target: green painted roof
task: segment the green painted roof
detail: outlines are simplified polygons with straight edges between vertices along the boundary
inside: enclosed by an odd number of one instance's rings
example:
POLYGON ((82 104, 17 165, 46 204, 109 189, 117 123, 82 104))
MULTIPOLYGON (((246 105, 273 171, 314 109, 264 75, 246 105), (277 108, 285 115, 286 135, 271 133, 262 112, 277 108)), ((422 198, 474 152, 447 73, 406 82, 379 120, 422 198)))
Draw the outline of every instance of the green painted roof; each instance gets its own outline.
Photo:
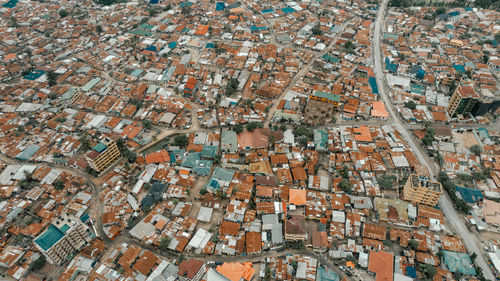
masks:
POLYGON ((64 233, 54 226, 50 225, 46 231, 36 239, 33 241, 37 244, 44 250, 46 251, 49 249, 61 239, 64 235, 64 233))
POLYGON ((96 151, 100 153, 104 151, 107 148, 105 144, 101 143, 97 143, 99 144, 95 145, 93 149, 96 151))
POLYGON ((324 98, 335 102, 339 102, 340 100, 340 96, 338 95, 333 94, 320 91, 315 91, 313 95, 320 98, 324 98))

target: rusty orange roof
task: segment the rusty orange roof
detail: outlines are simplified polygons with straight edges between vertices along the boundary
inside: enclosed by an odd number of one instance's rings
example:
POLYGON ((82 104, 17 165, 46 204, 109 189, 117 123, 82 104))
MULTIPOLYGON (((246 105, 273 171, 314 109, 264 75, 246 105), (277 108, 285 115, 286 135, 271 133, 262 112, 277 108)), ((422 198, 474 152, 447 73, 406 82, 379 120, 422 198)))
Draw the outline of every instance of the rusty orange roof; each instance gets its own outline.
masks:
POLYGON ((393 266, 394 268, 393 262, 394 254, 382 251, 374 252, 376 251, 370 251, 368 269, 371 273, 372 272, 376 273, 376 277, 375 281, 393 281, 393 266))
POLYGON ((216 271, 218 272, 227 278, 232 281, 238 281, 242 279, 247 280, 251 280, 255 272, 255 271, 252 267, 252 262, 248 262, 244 263, 234 262, 236 263, 225 263, 221 265, 217 266, 216 271))
POLYGON ((168 153, 165 149, 163 149, 156 152, 153 152, 146 155, 145 158, 146 164, 159 163, 170 162, 170 157, 168 153))
POLYGON ((306 203, 306 190, 300 189, 290 189, 289 192, 289 203, 296 205, 305 205, 306 203))
POLYGON ((388 112, 386 111, 384 103, 380 101, 375 101, 372 103, 373 109, 372 107, 371 115, 372 117, 383 118, 388 118, 388 112))
POLYGON ((366 126, 362 126, 358 128, 353 128, 355 140, 357 141, 366 142, 370 142, 372 141, 372 137, 369 128, 366 126))

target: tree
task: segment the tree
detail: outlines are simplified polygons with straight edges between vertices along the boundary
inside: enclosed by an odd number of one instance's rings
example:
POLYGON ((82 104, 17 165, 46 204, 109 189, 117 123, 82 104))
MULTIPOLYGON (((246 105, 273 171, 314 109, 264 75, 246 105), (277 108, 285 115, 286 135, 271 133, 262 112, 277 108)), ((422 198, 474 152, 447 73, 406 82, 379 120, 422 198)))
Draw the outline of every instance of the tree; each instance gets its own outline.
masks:
POLYGON ((280 130, 282 131, 286 131, 287 130, 287 126, 285 124, 281 124, 280 126, 280 130))
POLYGON ((226 87, 226 94, 229 96, 233 95, 236 91, 239 84, 239 83, 238 79, 234 78, 231 78, 228 83, 226 87))
POLYGON ((338 185, 340 189, 347 193, 351 193, 352 192, 353 184, 348 181, 347 179, 343 179, 338 185))
POLYGON ((411 239, 408 241, 408 245, 410 249, 415 250, 417 249, 419 244, 417 240, 413 239, 411 239))
POLYGON ((64 188, 65 184, 65 182, 61 180, 57 180, 55 181, 54 181, 53 185, 56 190, 62 190, 64 188))
POLYGON ((414 110, 416 107, 416 103, 414 101, 410 100, 410 101, 404 103, 405 107, 406 107, 411 110, 414 110))
POLYGON ((189 15, 190 14, 192 10, 190 6, 186 5, 187 6, 183 6, 181 9, 181 12, 186 15, 189 15))
POLYGON ((233 130, 238 134, 242 132, 244 129, 243 125, 241 124, 235 124, 237 125, 233 126, 233 130))
POLYGON ((56 82, 58 76, 53 70, 49 70, 47 73, 47 78, 49 86, 53 86, 57 84, 57 80, 56 82))
POLYGON ((470 147, 469 146, 469 151, 473 154, 477 156, 479 156, 481 153, 481 148, 480 146, 476 144, 477 145, 474 145, 470 147))
POLYGON ((433 279, 433 278, 437 271, 435 267, 429 264, 419 264, 419 268, 422 273, 426 278, 427 279, 433 279))
POLYGON ((323 35, 323 31, 321 30, 319 25, 315 25, 317 26, 314 26, 311 30, 314 36, 315 35, 323 35))
POLYGON ((30 270, 33 271, 37 271, 43 267, 45 265, 46 261, 44 256, 43 255, 34 261, 30 263, 30 270))
POLYGON ((185 134, 181 134, 174 137, 174 145, 182 147, 187 146, 188 142, 188 138, 185 134))
POLYGON ((169 237, 162 237, 160 241, 160 243, 159 248, 164 251, 168 250, 168 245, 170 244, 171 238, 169 237))
POLYGON ((102 33, 103 31, 103 30, 102 26, 98 25, 96 27, 96 32, 98 33, 102 33))
POLYGON ((293 131, 293 134, 297 136, 305 136, 308 138, 312 138, 313 136, 313 131, 307 127, 303 125, 299 125, 301 126, 297 126, 293 131))
POLYGON ((490 56, 489 58, 489 55, 483 55, 482 60, 482 62, 486 64, 489 60, 490 56))
POLYGON ((391 175, 383 174, 385 175, 383 175, 377 179, 380 186, 384 189, 389 189, 393 187, 394 185, 394 181, 396 178, 395 176, 391 175))
POLYGON ((306 145, 307 147, 308 141, 309 141, 307 137, 303 136, 299 138, 299 143, 300 145, 305 147, 306 145))
POLYGON ((58 97, 57 93, 51 92, 48 96, 48 98, 52 100, 57 98, 58 97))
POLYGON ((206 188, 202 188, 204 189, 201 189, 199 193, 201 194, 199 195, 205 195, 207 193, 207 189, 206 188))
POLYGON ((64 9, 60 9, 62 10, 58 10, 60 11, 58 12, 60 17, 63 18, 67 16, 68 16, 69 13, 64 9))
POLYGON ((347 166, 345 165, 341 168, 343 169, 339 171, 342 177, 342 178, 347 179, 349 178, 349 170, 347 166))
POLYGON ((263 123, 251 122, 249 122, 246 126, 246 130, 248 131, 252 131, 257 128, 261 128, 263 127, 263 123))
POLYGON ((146 119, 142 121, 143 126, 146 130, 150 130, 152 127, 152 121, 150 119, 146 119))
POLYGON ((425 145, 431 145, 434 140, 435 131, 434 130, 432 127, 427 126, 425 130, 426 133, 422 141, 425 145))

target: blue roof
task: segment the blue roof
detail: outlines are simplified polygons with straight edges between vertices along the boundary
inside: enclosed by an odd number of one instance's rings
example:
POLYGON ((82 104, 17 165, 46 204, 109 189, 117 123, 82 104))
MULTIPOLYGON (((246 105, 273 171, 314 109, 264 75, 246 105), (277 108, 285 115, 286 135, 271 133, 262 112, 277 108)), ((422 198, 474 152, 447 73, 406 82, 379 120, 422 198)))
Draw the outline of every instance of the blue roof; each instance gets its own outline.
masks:
POLYGON ((264 10, 260 10, 262 11, 260 12, 265 14, 266 13, 271 13, 276 11, 273 9, 266 9, 264 10))
POLYGON ((422 79, 425 77, 425 72, 426 74, 425 70, 421 69, 419 70, 418 71, 416 75, 417 78, 422 79))
POLYGON ((448 13, 449 16, 458 16, 460 13, 457 11, 452 12, 448 13))
POLYGON ((281 11, 285 13, 285 14, 289 14, 295 12, 295 9, 292 8, 288 6, 286 7, 281 9, 281 11))
POLYGON ((56 227, 51 224, 45 232, 36 239, 33 241, 36 243, 45 251, 49 249, 63 237, 64 237, 64 233, 56 227))
POLYGON ((142 69, 135 69, 135 71, 134 69, 130 75, 134 76, 135 77, 139 76, 143 71, 142 69))
POLYGON ((5 3, 2 7, 6 8, 10 8, 8 9, 16 7, 19 1, 17 0, 9 0, 9 1, 5 3))
POLYGON ((375 77, 369 77, 369 83, 372 89, 372 92, 375 94, 379 94, 379 92, 375 77))
POLYGON ((481 190, 477 189, 462 187, 456 186, 456 189, 460 194, 463 200, 464 200, 468 203, 474 203, 483 199, 484 196, 483 195, 481 190))
POLYGON ((215 43, 207 43, 206 48, 210 48, 211 49, 215 48, 215 43))
POLYGON ((216 11, 220 11, 224 10, 225 6, 225 3, 223 2, 217 2, 216 5, 215 11, 216 9, 216 11))
POLYGON ((158 4, 159 2, 159 0, 150 0, 149 4, 152 5, 158 4))
POLYGON ((172 41, 174 42, 171 42, 168 44, 168 48, 173 49, 177 46, 178 42, 176 41, 172 41))
POLYGON ((388 57, 387 59, 386 57, 385 62, 386 66, 386 70, 390 71, 391 72, 396 73, 397 71, 397 66, 398 68, 397 64, 391 63, 388 57))
POLYGON ((188 2, 183 2, 185 3, 181 3, 179 7, 181 8, 185 6, 190 6, 194 3, 188 2))
POLYGON ((23 77, 23 78, 28 80, 32 80, 32 81, 37 79, 46 73, 42 70, 34 70, 23 77))
POLYGON ((406 275, 409 277, 416 279, 417 277, 416 269, 415 267, 407 266, 406 269, 406 275))
POLYGON ((84 213, 80 218, 81 221, 85 223, 90 217, 88 213, 84 213))
POLYGON ((469 12, 474 10, 470 7, 465 7, 465 10, 469 12))
POLYGON ((156 46, 155 46, 151 45, 153 46, 149 46, 144 50, 148 51, 157 52, 158 51, 156 46))
POLYGON ((456 71, 464 73, 465 72, 465 68, 464 65, 453 65, 453 67, 456 71))
POLYGON ((95 145, 93 149, 96 151, 100 153, 104 151, 107 148, 105 144, 101 143, 97 143, 99 144, 95 145))
POLYGON ((251 27, 251 31, 258 31, 265 30, 268 29, 264 26, 260 26, 252 25, 251 27))

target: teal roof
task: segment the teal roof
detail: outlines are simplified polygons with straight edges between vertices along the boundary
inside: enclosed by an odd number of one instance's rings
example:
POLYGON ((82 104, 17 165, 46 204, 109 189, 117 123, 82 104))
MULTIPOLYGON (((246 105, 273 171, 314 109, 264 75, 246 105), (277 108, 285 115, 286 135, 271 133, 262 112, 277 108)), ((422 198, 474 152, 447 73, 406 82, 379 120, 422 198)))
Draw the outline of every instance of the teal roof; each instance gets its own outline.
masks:
POLYGON ((314 141, 316 150, 320 150, 324 151, 327 150, 328 137, 328 133, 324 130, 314 130, 314 141))
POLYGON ((16 156, 17 159, 22 160, 29 160, 40 148, 40 146, 36 145, 31 145, 29 146, 16 156))
POLYGON ((101 143, 97 143, 99 144, 95 145, 93 149, 96 151, 100 153, 104 151, 107 148, 105 144, 101 143))
POLYGON ((91 80, 84 85, 81 89, 81 90, 86 92, 88 91, 94 86, 102 79, 100 78, 95 78, 91 80))
POLYGON ((313 95, 317 97, 326 99, 332 101, 339 102, 340 100, 340 96, 335 94, 328 93, 320 91, 315 91, 313 95))
POLYGON ((77 89, 78 88, 72 87, 66 91, 62 96, 61 99, 66 100, 68 100, 72 98, 77 91, 77 89))
POLYGON ((476 275, 476 272, 472 264, 472 262, 468 254, 448 251, 443 251, 443 255, 445 263, 448 268, 450 272, 454 273, 455 272, 459 272, 463 274, 470 275, 476 275))
POLYGON ((193 169, 193 170, 196 174, 206 176, 210 175, 210 172, 213 165, 213 162, 209 160, 197 160, 193 169))
POLYGON ((234 171, 232 170, 216 167, 213 174, 212 173, 212 178, 215 179, 221 180, 226 182, 230 182, 232 180, 234 173, 234 171))
POLYGON ((197 152, 192 152, 194 153, 188 153, 190 154, 186 157, 185 158, 182 163, 182 166, 190 168, 194 168, 196 164, 196 161, 201 160, 201 153, 197 152))
POLYGON ((218 147, 216 146, 205 145, 202 151, 201 152, 201 156, 205 158, 214 158, 217 153, 218 147))
POLYGON ((64 233, 53 225, 50 225, 47 230, 36 239, 33 241, 37 244, 45 251, 49 249, 61 239, 64 235, 64 233))

